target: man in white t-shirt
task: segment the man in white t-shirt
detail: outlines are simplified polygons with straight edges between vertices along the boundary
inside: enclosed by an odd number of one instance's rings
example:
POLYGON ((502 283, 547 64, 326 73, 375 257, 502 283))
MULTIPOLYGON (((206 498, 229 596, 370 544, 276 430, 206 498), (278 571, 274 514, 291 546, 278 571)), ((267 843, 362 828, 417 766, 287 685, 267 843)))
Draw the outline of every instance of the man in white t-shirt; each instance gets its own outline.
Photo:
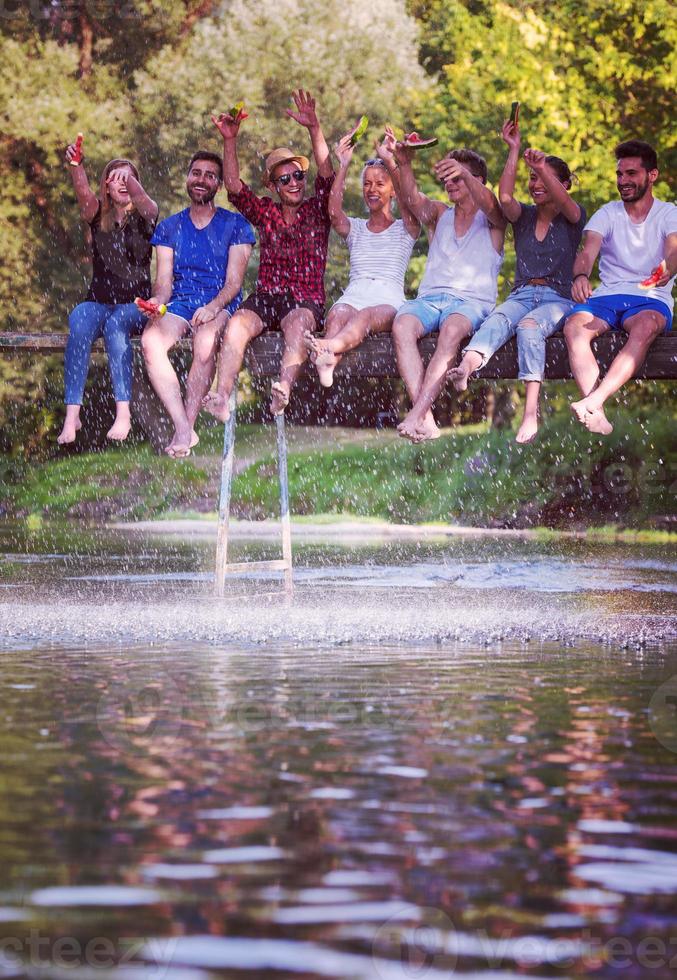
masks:
POLYGON ((635 375, 655 338, 671 327, 673 303, 671 292, 677 270, 677 206, 653 198, 652 188, 659 176, 656 152, 647 142, 629 139, 615 147, 617 184, 621 200, 607 203, 593 215, 584 228, 584 245, 574 264, 572 296, 576 302, 564 328, 573 375, 584 397, 570 406, 578 418, 592 433, 609 434, 613 428, 603 410, 605 401, 635 375), (623 328, 629 339, 611 364, 603 380, 599 382, 599 368, 590 344, 598 335, 623 328), (589 278, 598 254, 601 285, 592 291, 589 278), (652 287, 641 286, 660 265, 665 262, 652 287))

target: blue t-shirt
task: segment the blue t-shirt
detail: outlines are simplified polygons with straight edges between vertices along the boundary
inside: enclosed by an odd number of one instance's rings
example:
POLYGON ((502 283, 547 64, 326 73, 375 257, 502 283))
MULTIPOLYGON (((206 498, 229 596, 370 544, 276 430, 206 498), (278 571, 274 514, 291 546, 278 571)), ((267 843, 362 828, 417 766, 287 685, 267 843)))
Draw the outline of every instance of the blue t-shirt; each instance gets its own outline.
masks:
MULTIPOLYGON (((199 229, 194 225, 188 208, 162 221, 157 227, 151 241, 152 245, 169 247, 174 251, 172 300, 180 300, 193 305, 202 305, 211 301, 224 286, 227 269, 229 250, 232 245, 255 244, 255 236, 252 227, 241 215, 218 206, 213 217, 205 228, 199 229)), ((235 312, 242 298, 241 291, 227 307, 229 313, 235 312)))

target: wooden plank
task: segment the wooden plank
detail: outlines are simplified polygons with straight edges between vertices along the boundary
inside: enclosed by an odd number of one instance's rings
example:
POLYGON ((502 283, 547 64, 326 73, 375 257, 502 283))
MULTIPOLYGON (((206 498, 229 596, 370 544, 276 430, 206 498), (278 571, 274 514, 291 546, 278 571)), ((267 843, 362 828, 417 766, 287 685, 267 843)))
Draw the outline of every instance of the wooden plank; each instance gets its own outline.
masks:
MULTIPOLYGON (((344 355, 335 373, 337 380, 348 378, 393 378, 398 376, 395 355, 391 337, 387 334, 369 337, 361 347, 344 355)), ((250 345, 245 358, 245 364, 254 377, 278 377, 283 337, 277 332, 268 332, 255 339, 250 345)), ((46 354, 63 352, 68 336, 64 334, 6 333, 0 333, 0 354, 23 355, 34 353, 46 354)), ((677 335, 669 334, 656 339, 649 352, 646 360, 637 377, 658 380, 677 380, 677 335)), ((565 338, 559 333, 546 341, 546 379, 555 380, 571 378, 565 338)), ((515 379, 517 375, 516 341, 511 340, 478 375, 486 379, 515 379)), ((613 358, 625 342, 625 334, 613 332, 600 338, 595 342, 595 351, 603 370, 607 369, 613 358)), ((420 349, 425 362, 429 360, 435 348, 435 337, 421 340, 420 349)), ((190 351, 190 340, 182 340, 180 349, 190 351)), ((97 341, 93 350, 103 352, 102 341, 97 341)), ((136 346, 140 343, 136 336, 131 342, 136 346)))

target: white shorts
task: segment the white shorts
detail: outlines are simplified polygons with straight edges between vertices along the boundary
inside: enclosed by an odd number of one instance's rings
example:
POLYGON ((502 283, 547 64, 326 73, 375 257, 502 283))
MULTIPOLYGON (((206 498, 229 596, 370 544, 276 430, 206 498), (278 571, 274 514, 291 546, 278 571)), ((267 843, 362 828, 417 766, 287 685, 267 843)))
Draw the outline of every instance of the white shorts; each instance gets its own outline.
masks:
POLYGON ((381 305, 391 305, 396 311, 405 301, 404 291, 396 282, 391 279, 368 278, 364 277, 350 281, 346 290, 334 305, 343 304, 349 305, 358 311, 370 307, 381 305))

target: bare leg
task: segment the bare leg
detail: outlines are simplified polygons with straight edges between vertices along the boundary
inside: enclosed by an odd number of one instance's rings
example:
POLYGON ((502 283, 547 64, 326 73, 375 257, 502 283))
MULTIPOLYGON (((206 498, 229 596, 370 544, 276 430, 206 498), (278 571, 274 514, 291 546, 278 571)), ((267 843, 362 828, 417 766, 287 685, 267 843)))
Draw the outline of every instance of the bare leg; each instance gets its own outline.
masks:
POLYGON ((195 421, 202 407, 204 399, 213 381, 216 369, 216 357, 218 342, 223 328, 229 320, 229 314, 225 311, 221 311, 214 319, 203 324, 197 328, 193 338, 193 357, 186 385, 185 410, 188 421, 193 431, 194 444, 197 444, 197 436, 194 432, 195 421))
POLYGON ((57 443, 61 445, 69 444, 75 441, 77 433, 81 427, 80 416, 81 404, 70 404, 66 406, 66 413, 64 423, 61 432, 57 438, 57 443))
MULTIPOLYGON (((405 314, 396 317, 392 329, 398 368, 401 377, 404 382, 412 404, 415 402, 423 382, 425 371, 422 359, 418 349, 418 341, 423 335, 423 326, 418 318, 410 314, 405 314)), ((434 438, 439 431, 431 411, 425 416, 424 424, 430 438, 434 438)))
POLYGON ((456 367, 450 369, 449 376, 456 391, 460 393, 467 390, 469 378, 473 373, 481 367, 483 358, 480 352, 466 349, 460 364, 456 367))
MULTIPOLYGON (((330 386, 333 380, 333 371, 342 354, 359 346, 368 334, 390 331, 396 311, 393 306, 382 304, 357 311, 353 311, 349 317, 344 320, 343 326, 332 335, 317 339, 308 335, 305 342, 316 353, 315 361, 321 383, 326 386, 330 386)), ((346 306, 345 309, 353 309, 346 306)))
POLYGON ((637 314, 627 319, 624 324, 624 328, 628 333, 628 340, 611 364, 607 373, 596 389, 578 402, 571 405, 572 409, 589 430, 601 434, 609 434, 613 428, 606 417, 603 408, 605 401, 634 376, 644 361, 648 350, 655 339, 663 332, 666 318, 657 311, 649 310, 637 314))
POLYGON ((107 438, 112 440, 123 441, 127 438, 131 427, 131 422, 130 405, 129 401, 116 401, 116 414, 114 423, 107 433, 107 438))
POLYGON ((186 416, 179 381, 168 355, 170 350, 187 331, 189 325, 182 318, 169 314, 148 324, 142 335, 142 348, 149 377, 154 388, 171 418, 175 428, 174 436, 164 451, 171 456, 187 456, 190 451, 192 428, 186 416))
POLYGON ((260 317, 252 311, 244 309, 234 314, 227 324, 218 360, 218 378, 216 391, 206 395, 203 400, 203 408, 223 423, 230 417, 229 400, 243 361, 246 348, 251 339, 257 336, 262 332, 264 325, 260 317))
POLYGON ((573 376, 582 394, 586 396, 594 389, 599 379, 599 369, 591 345, 594 339, 610 329, 604 321, 585 312, 579 312, 568 318, 564 327, 564 334, 567 344, 570 364, 573 376))
POLYGON ((436 426, 436 432, 430 432, 426 420, 435 401, 443 387, 449 370, 456 357, 461 341, 471 333, 472 326, 469 320, 461 314, 452 314, 442 323, 438 344, 426 371, 419 393, 411 410, 397 429, 401 435, 414 441, 422 441, 436 437, 440 434, 436 426))
POLYGON ((282 413, 288 403, 292 388, 308 356, 304 335, 312 331, 315 325, 314 315, 307 308, 299 308, 291 311, 281 320, 281 327, 284 337, 284 346, 281 363, 279 380, 272 385, 270 409, 273 416, 282 413))
POLYGON ((533 380, 525 382, 525 408, 522 422, 516 436, 516 443, 525 444, 531 442, 535 438, 538 429, 539 401, 541 382, 533 380))

